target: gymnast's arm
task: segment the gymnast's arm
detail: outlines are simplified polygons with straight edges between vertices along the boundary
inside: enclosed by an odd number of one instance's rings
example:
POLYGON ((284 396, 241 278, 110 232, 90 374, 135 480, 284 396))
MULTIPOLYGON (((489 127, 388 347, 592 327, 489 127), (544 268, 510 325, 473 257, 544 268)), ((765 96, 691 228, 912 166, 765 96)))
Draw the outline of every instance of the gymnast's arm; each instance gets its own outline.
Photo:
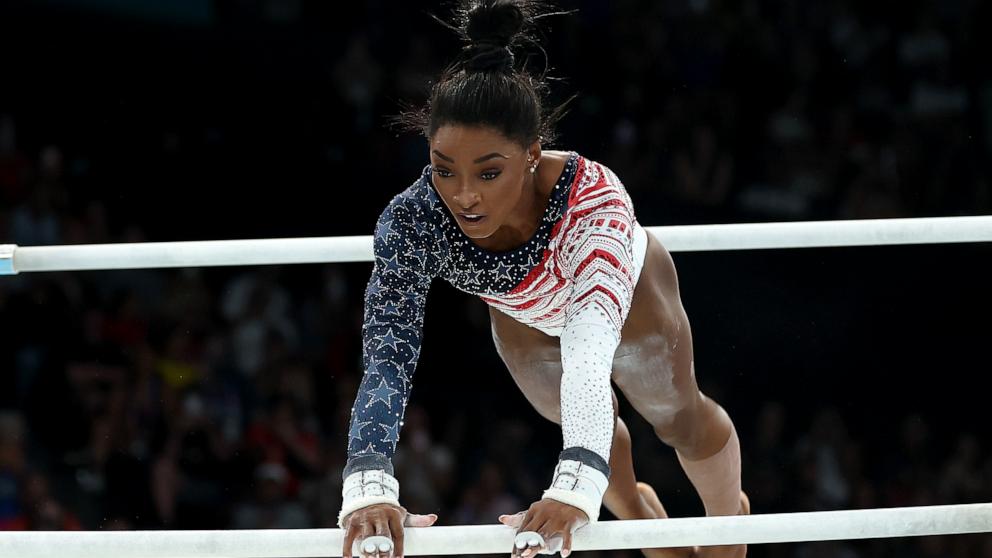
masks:
POLYGON ((352 541, 378 534, 394 539, 396 556, 402 555, 403 523, 425 526, 434 522, 429 516, 410 516, 398 503, 399 485, 393 474, 391 458, 395 451, 421 345, 426 298, 436 267, 436 258, 425 236, 419 233, 411 210, 397 196, 379 218, 374 239, 374 268, 365 293, 363 336, 363 357, 364 375, 353 407, 349 430, 348 461, 343 472, 342 508, 338 524, 346 530, 343 556, 351 556, 352 541))
POLYGON ((633 234, 634 218, 628 205, 619 203, 603 207, 582 218, 563 245, 564 267, 574 279, 573 294, 567 310, 566 322, 560 338, 562 366, 560 401, 564 448, 552 486, 543 496, 574 505, 586 511, 590 521, 596 521, 610 471, 608 465, 614 428, 614 412, 610 382, 613 359, 620 341, 622 326, 629 312, 634 290, 633 234), (574 489, 569 482, 563 479, 570 476, 581 479, 574 489))
POLYGON ((520 532, 536 530, 547 540, 556 536, 563 537, 562 550, 567 552, 571 546, 571 531, 589 521, 597 521, 610 473, 609 460, 614 428, 614 414, 610 381, 614 354, 619 344, 622 326, 629 312, 634 288, 633 212, 622 186, 618 185, 601 205, 580 218, 570 229, 560 249, 561 268, 573 279, 573 294, 566 312, 566 322, 560 339, 562 366, 560 405, 564 446, 549 489, 545 491, 541 502, 534 503, 521 523, 520 532), (562 509, 559 502, 578 508, 572 512, 562 509))

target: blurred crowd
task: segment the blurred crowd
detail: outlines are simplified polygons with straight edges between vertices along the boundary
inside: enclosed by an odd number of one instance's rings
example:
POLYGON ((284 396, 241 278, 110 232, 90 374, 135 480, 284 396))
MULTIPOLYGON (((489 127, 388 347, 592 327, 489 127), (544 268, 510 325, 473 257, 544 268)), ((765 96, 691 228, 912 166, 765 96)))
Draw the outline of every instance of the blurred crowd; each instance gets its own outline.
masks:
MULTIPOLYGON (((911 2, 898 6, 840 1, 810 3, 702 0, 681 2, 618 2, 627 9, 610 10, 595 2, 608 24, 609 47, 571 59, 561 73, 571 77, 590 70, 607 85, 577 101, 576 112, 606 115, 600 143, 603 159, 619 169, 641 204, 659 213, 648 215, 657 221, 716 222, 731 218, 765 220, 876 218, 989 212, 992 205, 988 160, 992 103, 988 67, 980 58, 988 39, 976 22, 989 15, 989 4, 975 1, 911 2)), ((575 21, 565 44, 580 44, 589 28, 575 21)), ((574 118, 568 138, 585 135, 583 118, 574 118)))
MULTIPOLYGON (((283 528, 327 527, 336 525, 349 413, 361 374, 360 332, 367 265, 55 273, 0 278, 0 529, 283 528)), ((576 14, 558 19, 546 45, 555 72, 579 93, 561 127, 562 145, 606 163, 624 179, 643 223, 651 225, 756 220, 879 218, 992 212, 992 186, 987 162, 992 151, 992 80, 981 54, 991 45, 978 21, 990 21, 989 3, 972 0, 903 3, 898 10, 841 0, 813 3, 782 1, 586 2, 576 14)), ((462 302, 428 321, 425 354, 395 461, 405 507, 417 513, 438 513, 444 524, 494 523, 497 515, 525 509, 548 482, 559 441, 557 429, 528 410, 492 350, 429 348, 459 331, 484 346, 489 336, 485 308, 445 291, 437 296, 462 302), (492 401, 470 401, 451 393, 444 380, 467 372, 450 361, 469 362, 476 382, 497 387, 492 401), (526 448, 536 456, 525 460, 507 448, 526 448)), ((851 420, 830 401, 811 414, 798 413, 787 401, 749 401, 752 412, 733 413, 747 396, 725 393, 720 400, 737 419, 744 455, 744 486, 757 513, 992 501, 992 453, 986 439, 913 412, 895 417, 898 431, 883 433, 851 420)), ((147 225, 115 196, 133 177, 99 171, 113 163, 78 140, 62 142, 30 133, 36 115, 0 103, 0 243, 39 245, 173 240, 167 227, 147 225), (110 175, 118 182, 93 186, 110 175)), ((392 23, 373 21, 352 31, 328 72, 327 101, 343 116, 323 141, 320 165, 346 183, 369 172, 350 163, 382 156, 397 163, 381 172, 394 183, 360 200, 350 234, 370 234, 376 212, 425 165, 422 139, 396 136, 379 124, 398 98, 415 99, 449 56, 431 38, 445 32, 425 16, 422 30, 410 30, 400 57, 376 43, 392 23)), ((753 556, 915 557, 992 556, 989 537, 961 536, 856 543, 840 542, 754 548, 753 556)), ((702 512, 676 460, 641 421, 631 420, 637 470, 676 516, 702 512)), ((240 4, 217 2, 219 17, 252 18, 253 25, 301 26, 317 2, 262 0, 240 4)), ((161 128, 160 161, 173 161, 195 171, 197 148, 183 132, 161 128)), ((231 131, 204 132, 216 142, 236 142, 231 131)))

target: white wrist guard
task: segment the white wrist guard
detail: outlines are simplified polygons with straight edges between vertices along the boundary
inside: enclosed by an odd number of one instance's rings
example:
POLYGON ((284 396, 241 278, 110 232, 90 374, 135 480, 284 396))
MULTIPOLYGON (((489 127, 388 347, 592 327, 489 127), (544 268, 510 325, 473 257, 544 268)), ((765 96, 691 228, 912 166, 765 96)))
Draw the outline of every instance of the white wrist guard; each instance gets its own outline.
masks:
POLYGON ((600 471, 577 460, 560 460, 556 467, 551 487, 544 491, 543 498, 555 500, 578 508, 587 514, 590 522, 597 521, 603 498, 608 485, 608 478, 600 471))
POLYGON ((398 499, 399 485, 397 479, 382 469, 360 471, 350 474, 344 481, 342 491, 342 508, 339 514, 338 525, 342 527, 345 518, 351 513, 359 509, 378 504, 390 504, 400 507, 398 499))

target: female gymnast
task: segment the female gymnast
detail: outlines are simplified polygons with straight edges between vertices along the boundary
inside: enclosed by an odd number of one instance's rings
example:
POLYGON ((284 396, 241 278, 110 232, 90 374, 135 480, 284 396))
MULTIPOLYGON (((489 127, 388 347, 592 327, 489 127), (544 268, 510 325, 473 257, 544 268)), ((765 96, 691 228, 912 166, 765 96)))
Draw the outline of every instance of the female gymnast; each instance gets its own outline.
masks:
MULTIPOLYGON (((734 425, 724 409, 700 392, 695 378, 690 327, 680 299, 675 267, 667 250, 637 222, 630 198, 617 176, 607 167, 573 152, 541 150, 561 110, 541 110, 546 83, 515 65, 513 50, 527 37, 539 15, 536 3, 525 0, 473 0, 462 4, 458 28, 467 46, 434 86, 427 107, 404 118, 427 136, 430 162, 416 182, 392 200, 379 218, 374 237, 375 264, 365 295, 363 358, 365 373, 352 410, 340 524, 346 531, 342 555, 351 556, 352 543, 378 535, 391 539, 395 546, 362 545, 367 557, 403 556, 403 526, 430 526, 437 516, 409 514, 399 503, 399 487, 391 466, 421 344, 425 303, 431 280, 438 277, 488 303, 495 346, 519 388, 542 416, 561 425, 564 443, 550 486, 527 511, 498 518, 534 538, 518 538, 510 552, 517 558, 528 558, 558 539, 563 557, 570 553, 572 532, 598 517, 602 503, 620 519, 667 517, 652 487, 634 480, 629 432, 618 414, 611 379, 666 445, 672 446, 710 516, 750 513, 740 480, 740 448, 734 425)), ((744 556, 746 546, 644 550, 650 556, 744 556)))

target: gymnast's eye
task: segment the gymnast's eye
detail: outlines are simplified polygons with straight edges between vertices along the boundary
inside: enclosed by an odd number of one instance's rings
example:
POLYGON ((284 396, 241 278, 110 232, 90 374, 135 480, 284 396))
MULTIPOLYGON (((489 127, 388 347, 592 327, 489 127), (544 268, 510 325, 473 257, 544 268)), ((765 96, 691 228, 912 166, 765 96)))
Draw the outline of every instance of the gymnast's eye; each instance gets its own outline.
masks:
POLYGON ((500 171, 492 170, 490 171, 484 171, 481 175, 482 179, 487 181, 492 180, 498 177, 501 173, 500 171))
POLYGON ((435 167, 433 170, 434 174, 438 176, 443 178, 447 178, 453 176, 453 174, 449 171, 445 169, 437 168, 435 167))

